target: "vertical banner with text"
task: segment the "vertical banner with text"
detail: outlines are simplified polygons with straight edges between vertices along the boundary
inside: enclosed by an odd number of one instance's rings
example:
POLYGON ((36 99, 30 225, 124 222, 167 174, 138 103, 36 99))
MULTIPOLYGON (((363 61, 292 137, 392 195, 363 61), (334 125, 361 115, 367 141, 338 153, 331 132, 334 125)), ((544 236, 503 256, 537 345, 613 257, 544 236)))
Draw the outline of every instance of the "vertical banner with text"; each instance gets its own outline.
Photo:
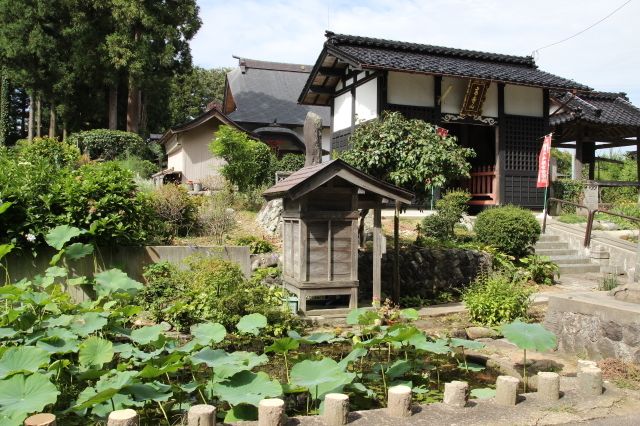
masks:
POLYGON ((551 148, 552 134, 550 133, 544 137, 543 145, 539 155, 539 162, 537 184, 536 186, 539 188, 547 188, 549 185, 549 170, 550 164, 551 148))

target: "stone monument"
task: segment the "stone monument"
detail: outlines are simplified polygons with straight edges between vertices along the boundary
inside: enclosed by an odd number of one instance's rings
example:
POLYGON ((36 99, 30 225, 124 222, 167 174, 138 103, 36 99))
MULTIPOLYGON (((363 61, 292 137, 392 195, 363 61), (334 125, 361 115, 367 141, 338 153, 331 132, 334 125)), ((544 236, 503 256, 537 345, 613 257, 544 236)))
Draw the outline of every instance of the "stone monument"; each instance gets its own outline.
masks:
POLYGON ((316 113, 309 111, 305 119, 303 130, 305 149, 305 167, 312 165, 322 163, 322 118, 316 113))

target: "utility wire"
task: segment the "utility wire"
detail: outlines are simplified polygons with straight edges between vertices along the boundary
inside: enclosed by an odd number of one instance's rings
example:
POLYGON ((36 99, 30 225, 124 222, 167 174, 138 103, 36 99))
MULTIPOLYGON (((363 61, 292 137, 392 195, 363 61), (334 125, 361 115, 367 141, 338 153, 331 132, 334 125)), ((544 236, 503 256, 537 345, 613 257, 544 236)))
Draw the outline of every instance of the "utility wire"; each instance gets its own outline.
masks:
POLYGON ((580 31, 566 38, 561 40, 544 46, 533 50, 531 54, 534 58, 538 56, 540 50, 541 50, 560 44, 576 37, 587 31, 592 28, 601 23, 613 15, 631 2, 633 0, 628 0, 607 15, 601 19, 580 31))

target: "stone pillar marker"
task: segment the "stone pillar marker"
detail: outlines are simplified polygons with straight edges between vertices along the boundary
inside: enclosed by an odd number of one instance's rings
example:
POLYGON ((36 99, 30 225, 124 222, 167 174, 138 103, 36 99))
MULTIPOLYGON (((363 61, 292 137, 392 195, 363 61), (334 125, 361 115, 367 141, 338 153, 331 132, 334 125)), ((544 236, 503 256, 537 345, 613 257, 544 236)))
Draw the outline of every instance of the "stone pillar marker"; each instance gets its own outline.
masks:
POLYGON ((411 417, 411 388, 404 385, 398 385, 388 389, 388 397, 387 414, 391 417, 411 417))
POLYGON ((260 401, 258 409, 258 426, 280 426, 284 425, 284 400, 277 398, 272 398, 268 399, 264 399, 260 401))
POLYGON ((305 167, 312 165, 322 163, 322 118, 316 113, 309 111, 306 116, 303 128, 303 133, 305 149, 305 167))
POLYGON ((546 401, 555 401, 559 399, 560 377, 558 373, 552 372, 538 372, 537 379, 537 393, 540 399, 546 401))
POLYGON ((519 379, 511 376, 498 376, 496 383, 496 388, 495 403, 499 405, 512 406, 516 405, 517 397, 517 390, 519 383, 519 379))
POLYGON ((113 411, 109 414, 108 419, 107 426, 139 426, 139 419, 137 414, 134 410, 130 409, 125 409, 123 410, 119 410, 113 411))
POLYGON ((446 405, 458 408, 463 408, 467 404, 469 392, 469 387, 467 382, 461 381, 453 381, 449 383, 445 383, 444 397, 444 401, 443 401, 446 405))
POLYGON ((328 426, 339 426, 347 424, 349 411, 349 399, 348 395, 339 393, 330 393, 325 396, 324 403, 324 410, 323 415, 324 423, 328 426))
POLYGON ((599 367, 585 367, 580 371, 578 373, 578 386, 581 394, 585 396, 598 396, 602 394, 603 386, 602 373, 599 367))
POLYGON ((191 407, 188 412, 188 426, 216 426, 216 407, 211 405, 203 404, 199 404, 191 407))
POLYGON ((30 416, 24 422, 24 426, 56 426, 56 416, 52 414, 48 413, 41 413, 30 416))

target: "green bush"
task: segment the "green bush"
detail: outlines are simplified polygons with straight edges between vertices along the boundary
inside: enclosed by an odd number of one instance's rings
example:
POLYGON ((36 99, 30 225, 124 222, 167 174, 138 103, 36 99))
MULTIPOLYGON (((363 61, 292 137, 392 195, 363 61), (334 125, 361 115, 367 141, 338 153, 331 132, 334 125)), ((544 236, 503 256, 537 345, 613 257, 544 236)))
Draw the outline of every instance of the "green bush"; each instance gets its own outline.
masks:
POLYGON ((68 142, 75 145, 84 153, 88 154, 91 159, 112 160, 129 156, 136 156, 145 159, 151 159, 157 156, 157 147, 147 144, 140 136, 135 133, 116 130, 100 129, 85 131, 74 133, 68 138, 68 142))
MULTIPOLYGON (((633 201, 634 202, 621 202, 613 206, 610 210, 611 212, 640 219, 640 207, 637 202, 633 201)), ((597 219, 604 220, 615 223, 623 229, 638 229, 640 226, 640 222, 636 222, 611 215, 603 214, 598 214, 597 219)))
MULTIPOLYGON (((584 182, 580 180, 566 179, 556 179, 552 184, 554 198, 556 198, 575 203, 580 203, 583 191, 584 182)), ((561 211, 565 213, 575 213, 576 208, 569 205, 561 205, 561 211)))
POLYGON ((115 161, 121 167, 130 171, 135 175, 143 179, 148 179, 155 173, 159 171, 159 166, 151 161, 143 159, 137 156, 131 155, 121 159, 115 161))
POLYGON ((527 286, 521 281, 514 281, 502 273, 495 273, 490 275, 482 274, 463 292, 463 300, 468 310, 471 321, 481 324, 491 326, 510 322, 518 318, 525 319, 531 302, 530 297, 533 293, 533 288, 527 286))
POLYGON ((423 237, 434 239, 441 241, 449 241, 455 238, 454 228, 468 208, 467 203, 470 199, 470 195, 467 191, 457 190, 447 192, 440 200, 436 201, 436 214, 425 217, 418 228, 419 236, 419 240, 423 237))
POLYGON ((170 241, 174 238, 193 234, 199 229, 198 216, 198 206, 193 197, 190 196, 185 188, 181 186, 172 184, 168 184, 155 189, 151 194, 151 204, 156 215, 160 221, 160 228, 158 234, 162 236, 165 241, 170 241))
POLYGON ((25 140, 19 140, 15 148, 17 156, 17 161, 29 163, 38 163, 44 160, 52 167, 58 169, 77 166, 80 158, 80 151, 73 145, 55 138, 42 137, 44 138, 35 138, 31 141, 25 140))
POLYGON ((489 209, 482 212, 477 216, 474 228, 477 240, 482 243, 493 246, 497 249, 509 255, 519 257, 525 255, 527 251, 538 239, 541 231, 539 223, 530 211, 514 206, 503 206, 489 209))
POLYGON ((519 260, 527 272, 528 277, 536 283, 541 284, 550 285, 554 284, 554 279, 556 275, 559 277, 559 266, 553 262, 548 257, 544 256, 531 255, 519 260))
POLYGON ((274 251, 274 246, 268 241, 262 238, 254 236, 244 236, 236 239, 234 244, 241 246, 249 246, 251 254, 256 254, 269 253, 274 251))
POLYGON ((187 269, 180 269, 175 265, 164 263, 152 265, 145 268, 145 277, 147 285, 141 295, 141 304, 151 315, 155 321, 167 321, 180 330, 188 329, 190 325, 205 321, 214 321, 222 324, 231 331, 242 316, 253 313, 261 313, 268 318, 269 327, 266 332, 277 335, 295 323, 292 314, 283 308, 283 293, 279 287, 270 287, 257 280, 246 280, 238 266, 234 263, 218 259, 198 256, 193 256, 183 261, 187 269))
POLYGON ((277 160, 276 165, 274 172, 277 171, 286 171, 293 172, 298 170, 304 166, 305 160, 305 156, 301 154, 296 154, 290 153, 285 155, 279 160, 277 160))

